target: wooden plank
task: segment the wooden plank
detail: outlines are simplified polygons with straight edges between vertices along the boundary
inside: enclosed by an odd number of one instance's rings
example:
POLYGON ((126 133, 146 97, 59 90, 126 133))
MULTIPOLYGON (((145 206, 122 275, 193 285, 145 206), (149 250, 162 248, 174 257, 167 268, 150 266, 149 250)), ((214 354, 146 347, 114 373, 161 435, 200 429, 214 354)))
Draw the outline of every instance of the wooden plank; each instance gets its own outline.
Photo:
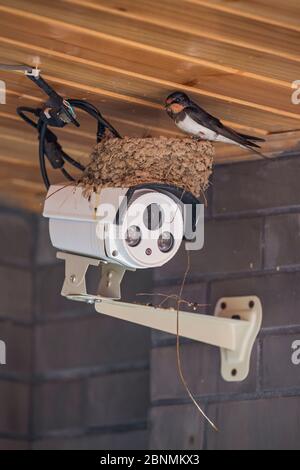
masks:
MULTIPOLYGON (((53 83, 59 93, 65 96, 70 96, 82 99, 88 99, 99 108, 104 115, 122 119, 126 118, 130 121, 135 121, 144 125, 147 131, 153 124, 161 130, 163 135, 164 130, 171 131, 177 130, 174 124, 169 118, 160 104, 156 103, 150 103, 150 107, 141 103, 133 98, 126 95, 111 94, 102 89, 92 89, 83 85, 58 79, 54 77, 49 77, 49 82, 53 83)), ((244 131, 258 133, 266 133, 273 130, 275 131, 284 129, 291 130, 298 126, 298 121, 280 117, 272 116, 272 118, 264 113, 258 117, 255 110, 250 110, 251 115, 244 116, 242 108, 227 103, 228 116, 222 115, 226 108, 223 103, 213 100, 200 100, 205 107, 207 103, 207 109, 223 118, 227 124, 244 131), (265 116, 264 123, 260 120, 265 116)), ((9 101, 13 100, 14 93, 21 97, 18 101, 26 104, 30 98, 29 93, 32 93, 32 96, 37 98, 36 103, 39 103, 40 97, 44 96, 28 80, 24 82, 24 77, 15 74, 2 73, 1 75, 7 82, 9 101), (18 77, 15 83, 15 75, 18 77)), ((163 103, 166 93, 161 93, 161 101, 163 103)))
MULTIPOLYGON (((119 45, 138 48, 144 52, 153 52, 182 61, 187 59, 191 62, 206 66, 210 66, 225 73, 234 73, 251 78, 255 78, 274 83, 288 84, 295 79, 297 68, 293 62, 282 57, 279 65, 278 60, 271 54, 261 52, 248 47, 235 46, 206 38, 200 40, 188 31, 170 29, 170 22, 162 27, 150 23, 132 20, 101 11, 97 11, 75 5, 71 8, 66 3, 57 1, 41 6, 40 2, 33 1, 25 3, 21 0, 0 0, 0 11, 13 14, 17 23, 23 17, 32 22, 37 21, 44 24, 44 32, 46 36, 50 34, 67 41, 70 37, 77 36, 79 41, 83 36, 91 38, 109 40, 119 45)), ((81 41, 81 45, 87 42, 81 41)))
POLYGON ((44 197, 38 193, 26 192, 24 191, 20 192, 20 189, 17 187, 10 181, 6 186, 0 187, 0 204, 6 206, 15 208, 16 207, 35 213, 42 214, 43 209, 44 197))
MULTIPOLYGON (((128 121, 127 131, 130 136, 130 130, 131 126, 140 128, 142 133, 151 131, 154 126, 155 131, 160 130, 160 134, 163 135, 178 133, 177 129, 165 113, 159 106, 151 107, 141 105, 130 101, 128 103, 125 95, 121 101, 114 97, 85 92, 77 88, 73 89, 62 84, 55 83, 56 90, 64 96, 69 96, 81 99, 87 99, 97 107, 105 117, 109 118, 119 129, 118 121, 123 124, 128 121)), ((0 74, 7 82, 8 91, 7 96, 7 105, 0 108, 7 110, 14 115, 16 107, 22 105, 35 107, 40 106, 45 99, 45 95, 27 79, 22 76, 0 74)), ((83 120, 83 131, 90 133, 94 136, 95 124, 92 118, 86 117, 83 120)), ((75 128, 68 126, 67 131, 72 132, 75 128)))
MULTIPOLYGON (((297 152, 300 140, 300 108, 291 104, 291 82, 298 78, 300 54, 299 48, 300 28, 298 22, 300 7, 298 1, 290 0, 283 4, 277 0, 240 0, 236 2, 226 2, 219 0, 98 0, 53 0, 49 3, 38 0, 0 0, 0 62, 41 64, 44 75, 63 96, 86 99, 94 103, 123 135, 145 136, 152 135, 183 136, 167 116, 162 106, 165 96, 176 89, 182 89, 209 111, 223 119, 226 123, 244 132, 269 136, 262 152, 270 156, 297 152)), ((36 107, 46 100, 43 93, 21 74, 0 73, 0 78, 6 80, 8 87, 7 106, 0 106, 0 201, 40 211, 45 195, 38 164, 38 144, 36 134, 15 115, 15 108, 21 104, 36 107)), ((83 162, 87 161, 95 141, 95 123, 80 112, 78 116, 83 126, 78 130, 71 126, 57 132, 67 153, 83 162)), ((216 145, 216 164, 259 158, 237 147, 216 145)), ((62 181, 61 173, 50 170, 51 181, 62 181)))
MULTIPOLYGON (((118 118, 113 115, 107 114, 106 117, 109 121, 119 132, 123 136, 142 137, 146 135, 156 137, 163 135, 172 137, 183 136, 179 129, 175 128, 171 130, 163 129, 157 126, 153 125, 147 127, 142 123, 124 118, 118 118)), ((73 143, 84 143, 92 148, 96 141, 96 122, 89 116, 82 112, 77 112, 77 117, 81 125, 79 129, 69 125, 62 129, 56 129, 55 131, 62 143, 64 143, 69 140, 73 143)), ((5 119, 11 121, 6 124, 10 126, 16 125, 10 120, 12 120, 22 125, 23 131, 25 128, 28 136, 30 131, 31 138, 35 136, 34 131, 23 122, 15 112, 16 106, 17 105, 11 104, 5 108, 7 112, 2 112, 0 107, 0 122, 5 119)), ((26 104, 32 105, 34 103, 30 102, 26 104)))
MULTIPOLYGON (((64 85, 68 91, 67 95, 71 93, 71 88, 73 96, 81 97, 83 91, 86 98, 88 92, 93 95, 113 97, 155 108, 161 120, 169 120, 165 112, 162 108, 165 97, 171 92, 170 88, 160 86, 159 88, 155 85, 138 80, 122 80, 110 73, 102 73, 100 78, 88 67, 73 67, 69 70, 63 67, 65 64, 61 61, 44 58, 43 63, 49 73, 43 76, 56 86, 60 84, 64 85), (147 100, 138 98, 141 96, 147 96, 147 100)), ((285 130, 292 130, 298 126, 299 115, 295 113, 294 117, 277 116, 276 114, 264 111, 258 113, 256 109, 251 107, 231 102, 226 103, 222 100, 203 96, 199 101, 199 95, 191 92, 190 96, 209 111, 222 119, 235 123, 238 123, 250 128, 257 127, 273 132, 285 130)), ((0 61, 7 61, 11 51, 4 50, 0 46, 0 61)), ((13 49, 13 53, 17 56, 20 62, 24 62, 25 55, 21 53, 17 49, 13 49)), ((10 88, 10 81, 9 74, 0 74, 7 82, 7 87, 10 88)), ((299 109, 295 105, 295 111, 299 109)))
MULTIPOLYGON (((263 153, 271 158, 277 158, 292 154, 299 155, 300 135, 300 131, 275 134, 269 135, 267 142, 263 146, 263 153)), ((248 153, 238 147, 230 146, 222 144, 218 144, 216 147, 216 164, 232 163, 240 161, 247 161, 253 159, 257 159, 257 156, 248 153)))
POLYGON ((214 10, 226 12, 254 20, 260 22, 266 23, 294 30, 299 32, 300 30, 299 20, 300 14, 300 4, 298 0, 290 0, 283 2, 280 0, 240 0, 237 2, 224 2, 224 0, 183 0, 191 3, 201 5, 214 10))
MULTIPOLYGON (((14 179, 22 179, 27 182, 30 187, 30 182, 34 183, 33 188, 38 187, 35 185, 39 184, 42 192, 45 193, 45 191, 42 179, 40 173, 38 162, 30 165, 26 165, 22 159, 22 162, 5 157, 1 149, 0 160, 0 180, 3 185, 5 185, 6 181, 10 181, 14 179)), ((59 171, 58 173, 50 169, 49 170, 49 175, 51 180, 58 181, 63 181, 64 179, 59 171)))
POLYGON ((89 7, 96 11, 104 13, 112 13, 126 19, 135 20, 183 31, 205 39, 209 39, 236 46, 249 48, 297 61, 300 60, 299 50, 298 46, 300 38, 299 32, 275 25, 263 24, 251 18, 239 17, 228 12, 220 10, 212 10, 201 4, 184 2, 180 0, 154 0, 150 1, 145 0, 65 0, 66 3, 80 7, 89 7))
MULTIPOLYGON (((178 90, 178 84, 175 83, 146 76, 134 74, 132 72, 118 71, 100 65, 96 62, 90 62, 77 59, 76 63, 70 64, 65 63, 66 55, 58 54, 49 54, 47 50, 37 46, 31 45, 17 44, 13 41, 4 45, 0 45, 0 60, 4 61, 8 61, 10 57, 14 56, 16 60, 21 62, 28 56, 29 51, 39 53, 39 62, 43 63, 49 73, 64 81, 70 82, 70 84, 80 82, 82 83, 82 89, 88 89, 91 87, 96 90, 101 87, 109 92, 125 94, 131 96, 137 100, 140 100, 139 96, 147 97, 147 100, 142 99, 141 102, 150 106, 152 101, 158 103, 158 97, 161 97, 162 91, 158 96, 158 89, 163 90, 165 96, 171 91, 178 90), (99 68, 101 72, 101 76, 99 78, 99 68)), ((213 91, 203 90, 197 87, 184 85, 180 87, 183 91, 196 93, 200 99, 206 99, 206 97, 226 102, 230 101, 232 104, 260 110, 269 113, 298 120, 300 116, 296 107, 291 104, 289 111, 283 110, 273 104, 273 106, 265 106, 259 103, 255 103, 244 98, 240 99, 229 97, 224 94, 220 95, 213 91)), ((287 93, 285 94, 286 103, 292 103, 287 93)))
MULTIPOLYGON (((53 130, 61 141, 70 146, 76 145, 76 147, 85 149, 87 147, 92 148, 96 141, 96 125, 95 121, 86 117, 86 115, 81 112, 77 114, 82 127, 79 128, 69 125, 61 129, 57 128, 53 130), (93 129, 91 129, 91 124, 93 124, 93 129)), ((10 104, 5 107, 6 112, 2 112, 2 108, 0 106, 0 128, 2 134, 6 132, 16 136, 20 137, 24 140, 30 140, 36 142, 38 137, 37 131, 27 124, 19 117, 15 111, 15 106, 10 104)))
MULTIPOLYGON (((24 208, 36 212, 42 212, 43 203, 46 196, 46 191, 40 173, 39 167, 36 165, 27 166, 22 163, 8 159, 0 154, 0 204, 7 204, 24 208)), ((68 184, 60 172, 49 170, 49 177, 51 182, 55 184, 58 183, 68 184)))
MULTIPOLYGON (((54 130, 65 150, 66 145, 70 147, 78 146, 87 151, 88 156, 96 142, 96 125, 94 120, 82 112, 78 112, 77 117, 81 125, 79 129, 69 125, 62 129, 56 129, 54 130)), ((122 136, 141 137, 149 136, 158 137, 162 135, 162 129, 155 126, 147 127, 137 122, 126 119, 118 119, 113 116, 106 115, 109 121, 119 132, 122 136)), ((13 126, 17 135, 22 135, 23 140, 30 140, 36 143, 37 135, 32 128, 27 126, 14 112, 14 106, 6 113, 2 113, 0 107, 0 125, 1 133, 9 132, 13 126)), ((181 137, 184 135, 175 127, 173 131, 164 130, 163 135, 171 137, 181 137)), ((33 158, 38 157, 34 154, 33 158)))
MULTIPOLYGON (((108 70, 117 75, 122 75, 130 79, 137 77, 147 82, 155 83, 156 86, 164 85, 174 89, 181 89, 187 92, 193 91, 201 95, 217 96, 226 101, 233 101, 249 103, 259 109, 271 109, 281 115, 297 115, 297 110, 291 101, 291 84, 285 87, 271 83, 267 85, 262 81, 245 77, 231 73, 225 74, 211 68, 190 64, 184 64, 180 69, 178 63, 172 58, 168 58, 169 62, 164 61, 159 54, 144 54, 142 62, 148 62, 144 64, 134 60, 130 52, 125 60, 127 47, 123 48, 122 59, 109 54, 101 54, 101 50, 105 48, 100 39, 95 45, 95 51, 80 47, 75 49, 77 55, 69 54, 71 44, 55 40, 55 50, 50 50, 54 40, 43 36, 35 37, 35 41, 39 44, 38 48, 32 42, 32 25, 29 21, 26 26, 29 31, 23 32, 12 27, 12 15, 3 14, 0 18, 0 26, 1 30, 0 43, 14 45, 23 48, 24 52, 33 51, 39 52, 64 59, 69 63, 88 64, 95 69, 95 73, 100 74, 102 69, 108 70), (276 95, 276 102, 273 101, 276 95), (154 62, 156 66, 152 67, 154 62)), ((42 25, 34 29, 39 31, 42 25)))
MULTIPOLYGON (((15 156, 21 155, 30 161, 38 158, 38 137, 35 131, 21 122, 16 122, 12 125, 0 116, 0 132, 1 148, 0 152, 6 151, 9 151, 10 145, 13 143, 15 149, 19 154, 15 156)), ((68 134, 61 134, 61 142, 65 151, 80 161, 86 161, 92 150, 94 143, 83 142, 83 140, 80 136, 76 136, 68 134)), ((60 137, 59 132, 57 137, 60 137)))

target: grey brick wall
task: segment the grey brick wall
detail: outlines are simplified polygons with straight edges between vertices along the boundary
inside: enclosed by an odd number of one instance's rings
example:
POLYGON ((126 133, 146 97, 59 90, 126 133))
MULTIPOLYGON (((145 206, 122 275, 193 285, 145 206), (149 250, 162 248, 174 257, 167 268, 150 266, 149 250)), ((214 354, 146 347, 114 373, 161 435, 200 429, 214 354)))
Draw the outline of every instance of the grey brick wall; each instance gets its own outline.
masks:
MULTIPOLYGON (((57 260, 49 239, 47 222, 40 217, 2 207, 0 213, 0 339, 5 341, 7 346, 7 365, 0 365, 0 449, 65 449, 146 448, 148 444, 148 432, 147 419, 149 408, 149 389, 150 331, 97 314, 92 307, 63 299, 60 295, 64 274, 64 264, 57 260)), ((151 292, 151 272, 139 274, 138 284, 132 275, 126 276, 123 296, 129 300, 135 300, 135 294, 141 290, 151 292)), ((89 277, 89 287, 93 290, 96 286, 99 277, 94 270, 89 277)))
MULTIPOLYGON (((218 299, 223 296, 256 295, 260 297, 264 311, 263 328, 255 346, 249 376, 245 382, 236 384, 225 383, 220 376, 220 359, 218 349, 182 339, 181 353, 184 372, 191 389, 208 414, 221 430, 217 434, 204 422, 190 402, 177 374, 175 341, 172 336, 156 332, 152 333, 151 377, 150 449, 300 449, 300 367, 292 364, 292 343, 300 337, 300 159, 295 157, 266 162, 251 162, 215 167, 211 188, 205 230, 205 248, 200 252, 192 252, 191 267, 184 296, 189 300, 206 304, 202 313, 211 313, 218 299)), ((155 293, 177 293, 186 267, 186 253, 182 250, 178 257, 168 265, 154 273, 155 293)))
MULTIPOLYGON (((187 340, 181 341, 181 353, 184 372, 191 389, 220 429, 220 433, 213 432, 195 410, 179 380, 176 365, 175 338, 171 335, 149 330, 96 314, 92 308, 63 299, 60 294, 64 271, 63 264, 56 259, 48 237, 47 223, 41 218, 27 213, 0 208, 0 338, 7 342, 7 364, 0 369, 0 440, 0 449, 300 449, 300 366, 292 365, 292 343, 300 338, 300 159, 294 156, 273 161, 241 163, 215 168, 206 211, 205 248, 192 254, 191 268, 184 293, 186 299, 203 305, 201 312, 211 314, 216 302, 221 296, 258 295, 261 299, 264 311, 263 327, 254 349, 249 377, 244 383, 228 384, 221 379, 219 351, 215 348, 187 340)), ((151 302, 160 303, 160 294, 178 293, 186 263, 186 253, 182 249, 177 257, 162 269, 127 276, 124 293, 127 300, 136 300, 135 293, 143 291, 157 293, 151 302)), ((90 277, 91 289, 97 284, 95 270, 90 277)))

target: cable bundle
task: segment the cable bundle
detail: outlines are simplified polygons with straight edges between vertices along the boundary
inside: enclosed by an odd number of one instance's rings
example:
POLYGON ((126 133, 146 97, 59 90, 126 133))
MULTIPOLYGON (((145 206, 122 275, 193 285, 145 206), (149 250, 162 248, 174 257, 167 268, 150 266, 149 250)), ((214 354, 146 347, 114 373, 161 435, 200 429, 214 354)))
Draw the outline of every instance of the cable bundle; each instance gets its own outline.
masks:
MULTIPOLYGON (((46 114, 45 109, 40 108, 20 107, 17 110, 18 115, 29 125, 38 130, 39 146, 39 159, 41 174, 46 188, 49 189, 50 185, 46 163, 46 157, 54 169, 59 169, 67 180, 74 181, 74 179, 64 167, 66 162, 82 172, 86 168, 67 154, 59 143, 56 135, 49 127, 55 127, 62 128, 68 123, 61 118, 57 119, 46 114), (35 121, 26 115, 30 114, 37 118, 35 121)), ((104 118, 96 107, 90 103, 76 99, 71 99, 64 103, 69 105, 75 109, 79 109, 87 113, 97 121, 97 127, 96 140, 98 144, 103 137, 106 129, 110 131, 114 137, 120 138, 121 136, 108 121, 104 118)))

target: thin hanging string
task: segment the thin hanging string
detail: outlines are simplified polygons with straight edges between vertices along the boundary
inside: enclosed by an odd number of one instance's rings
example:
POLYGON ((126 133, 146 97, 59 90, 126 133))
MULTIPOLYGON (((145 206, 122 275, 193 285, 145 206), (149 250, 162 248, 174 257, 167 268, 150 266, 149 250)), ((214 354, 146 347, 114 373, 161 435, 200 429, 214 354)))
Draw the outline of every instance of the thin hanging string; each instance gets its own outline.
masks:
POLYGON ((180 349, 179 321, 179 315, 181 299, 185 285, 188 274, 190 270, 190 254, 187 250, 187 266, 182 283, 180 289, 179 296, 177 302, 177 322, 176 341, 176 345, 177 365, 180 378, 183 385, 191 400, 200 413, 208 422, 216 432, 219 432, 218 428, 215 425, 208 417, 197 402, 192 393, 187 383, 183 373, 181 360, 180 349))
POLYGON ((66 188, 70 186, 73 186, 74 184, 74 182, 71 182, 63 186, 56 190, 45 198, 45 200, 48 200, 49 199, 56 194, 66 188))

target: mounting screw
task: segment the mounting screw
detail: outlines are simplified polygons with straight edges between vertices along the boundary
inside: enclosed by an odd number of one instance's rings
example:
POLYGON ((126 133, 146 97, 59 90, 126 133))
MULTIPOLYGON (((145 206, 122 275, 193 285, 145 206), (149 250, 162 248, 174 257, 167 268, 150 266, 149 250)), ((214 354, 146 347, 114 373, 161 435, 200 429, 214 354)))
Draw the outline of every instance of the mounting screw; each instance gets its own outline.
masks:
POLYGON ((71 283, 75 283, 76 281, 76 277, 74 274, 70 276, 70 279, 71 283))
POLYGON ((255 303, 253 300, 249 302, 249 308, 253 309, 255 305, 255 303))

